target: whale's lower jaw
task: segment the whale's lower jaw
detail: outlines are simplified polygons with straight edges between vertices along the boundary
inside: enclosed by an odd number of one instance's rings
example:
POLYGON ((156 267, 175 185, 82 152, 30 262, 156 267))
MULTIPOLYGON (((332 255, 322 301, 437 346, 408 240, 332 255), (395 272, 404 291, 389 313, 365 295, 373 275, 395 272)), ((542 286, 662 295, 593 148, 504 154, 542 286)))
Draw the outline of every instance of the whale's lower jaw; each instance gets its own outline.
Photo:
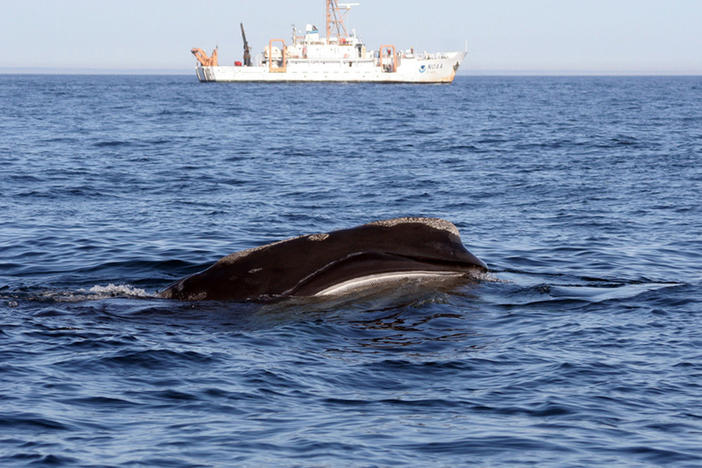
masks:
POLYGON ((466 277, 465 273, 453 271, 397 271, 369 275, 353 278, 330 286, 314 294, 313 297, 328 296, 340 296, 354 293, 363 290, 384 288, 407 281, 419 281, 423 282, 428 281, 453 280, 466 277))

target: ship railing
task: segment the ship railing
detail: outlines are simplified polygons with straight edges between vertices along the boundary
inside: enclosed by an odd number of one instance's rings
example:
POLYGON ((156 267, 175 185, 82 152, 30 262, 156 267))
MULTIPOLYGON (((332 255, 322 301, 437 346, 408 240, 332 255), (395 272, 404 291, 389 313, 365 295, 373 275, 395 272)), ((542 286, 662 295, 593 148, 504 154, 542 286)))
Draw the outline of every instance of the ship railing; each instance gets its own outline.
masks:
POLYGON ((445 53, 431 53, 425 52, 422 54, 418 54, 418 58, 421 59, 427 60, 434 59, 446 59, 450 56, 445 53))

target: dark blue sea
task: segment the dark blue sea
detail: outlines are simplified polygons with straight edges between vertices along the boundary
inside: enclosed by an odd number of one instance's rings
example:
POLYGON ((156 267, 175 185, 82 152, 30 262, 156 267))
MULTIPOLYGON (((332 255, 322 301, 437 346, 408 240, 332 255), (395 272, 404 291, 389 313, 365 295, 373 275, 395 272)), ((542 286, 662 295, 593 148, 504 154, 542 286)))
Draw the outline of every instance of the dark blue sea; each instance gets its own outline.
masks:
POLYGON ((199 84, 194 76, 0 76, 0 466, 540 466, 702 466, 702 77, 460 77, 450 86, 336 84, 199 84), (455 223, 467 248, 490 266, 491 277, 447 291, 431 291, 402 300, 377 298, 311 307, 212 302, 182 303, 153 297, 157 291, 235 251, 302 234, 325 232, 398 216, 437 216, 455 223))

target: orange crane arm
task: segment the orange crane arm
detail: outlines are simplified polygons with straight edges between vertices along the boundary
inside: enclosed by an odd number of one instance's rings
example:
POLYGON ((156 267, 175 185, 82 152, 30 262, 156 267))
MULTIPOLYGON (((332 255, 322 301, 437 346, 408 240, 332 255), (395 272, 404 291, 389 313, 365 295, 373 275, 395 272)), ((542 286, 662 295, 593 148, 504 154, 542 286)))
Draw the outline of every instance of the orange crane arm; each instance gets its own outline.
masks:
POLYGON ((214 49, 211 57, 208 57, 206 53, 202 49, 198 48, 192 48, 191 52, 202 66, 218 66, 218 52, 217 48, 214 49))
POLYGON ((218 50, 219 49, 215 48, 210 59, 211 62, 211 66, 218 66, 218 50))

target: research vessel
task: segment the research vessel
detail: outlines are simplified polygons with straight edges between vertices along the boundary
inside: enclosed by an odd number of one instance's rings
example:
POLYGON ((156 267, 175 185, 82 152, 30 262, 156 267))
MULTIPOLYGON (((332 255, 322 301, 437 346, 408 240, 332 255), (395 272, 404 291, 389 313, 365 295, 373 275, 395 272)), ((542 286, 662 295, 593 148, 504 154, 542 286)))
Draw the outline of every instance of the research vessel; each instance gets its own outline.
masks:
POLYGON ((308 24, 301 35, 294 26, 290 43, 282 39, 272 39, 260 54, 252 57, 243 24, 241 30, 244 47, 243 60, 237 61, 232 65, 219 65, 217 48, 210 57, 200 47, 190 50, 197 59, 196 74, 200 82, 364 82, 387 83, 451 83, 468 50, 436 53, 418 52, 413 49, 400 49, 391 44, 380 45, 376 50, 369 50, 354 30, 348 31, 345 24, 347 13, 359 3, 340 3, 336 0, 324 0, 326 5, 326 36, 322 37, 316 25, 308 24))

